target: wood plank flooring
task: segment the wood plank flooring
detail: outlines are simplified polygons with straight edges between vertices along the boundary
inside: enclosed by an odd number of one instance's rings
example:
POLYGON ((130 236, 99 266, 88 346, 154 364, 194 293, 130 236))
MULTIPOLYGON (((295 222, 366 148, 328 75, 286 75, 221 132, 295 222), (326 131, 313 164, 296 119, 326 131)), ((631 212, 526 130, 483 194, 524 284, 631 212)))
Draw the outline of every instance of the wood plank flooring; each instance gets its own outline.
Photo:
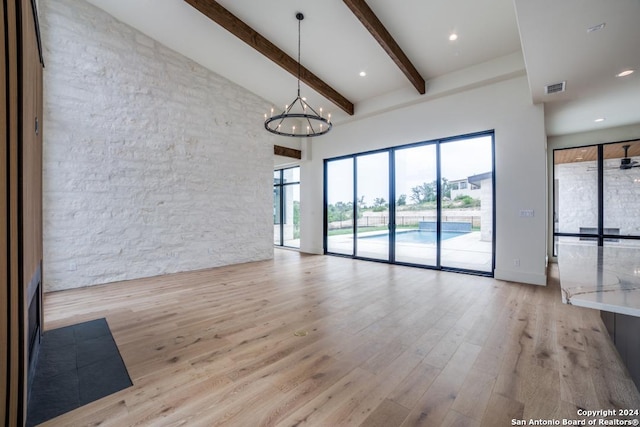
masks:
POLYGON ((640 397, 613 346, 596 311, 562 304, 556 275, 553 270, 547 287, 524 285, 480 277, 276 250, 273 260, 47 294, 45 298, 45 327, 51 329, 105 316, 135 385, 43 424, 49 426, 388 426, 508 426, 512 419, 580 419, 576 409, 640 408, 640 397))

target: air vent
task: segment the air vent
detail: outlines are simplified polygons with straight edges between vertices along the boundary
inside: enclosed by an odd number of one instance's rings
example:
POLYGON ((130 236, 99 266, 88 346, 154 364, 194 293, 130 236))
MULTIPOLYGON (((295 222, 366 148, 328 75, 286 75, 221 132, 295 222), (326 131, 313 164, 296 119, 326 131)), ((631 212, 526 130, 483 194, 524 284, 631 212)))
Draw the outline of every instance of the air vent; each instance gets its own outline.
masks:
POLYGON ((552 84, 545 86, 545 93, 548 94, 552 94, 556 93, 563 92, 565 91, 566 83, 566 81, 563 81, 563 82, 552 84))

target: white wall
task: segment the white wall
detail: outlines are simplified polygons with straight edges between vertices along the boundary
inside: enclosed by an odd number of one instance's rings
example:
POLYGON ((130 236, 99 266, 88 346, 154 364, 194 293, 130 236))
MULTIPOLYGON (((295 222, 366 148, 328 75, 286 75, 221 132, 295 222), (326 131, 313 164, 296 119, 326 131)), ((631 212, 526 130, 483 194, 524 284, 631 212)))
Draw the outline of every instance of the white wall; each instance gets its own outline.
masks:
POLYGON ((496 261, 495 278, 544 285, 546 281, 546 159, 543 106, 531 104, 526 77, 519 77, 459 93, 336 126, 330 133, 309 142, 308 160, 302 163, 301 176, 302 239, 301 248, 305 252, 322 253, 323 159, 381 148, 494 129, 496 142, 495 169, 496 191, 496 261), (523 218, 518 215, 521 209, 533 209, 536 216, 523 218), (520 266, 515 266, 514 259, 520 259, 520 266))
POLYGON ((163 46, 84 1, 72 0, 48 0, 40 3, 40 10, 45 59, 44 226, 44 266, 45 290, 50 291, 270 258, 273 254, 272 237, 272 190, 273 140, 261 128, 263 114, 271 104, 163 46))

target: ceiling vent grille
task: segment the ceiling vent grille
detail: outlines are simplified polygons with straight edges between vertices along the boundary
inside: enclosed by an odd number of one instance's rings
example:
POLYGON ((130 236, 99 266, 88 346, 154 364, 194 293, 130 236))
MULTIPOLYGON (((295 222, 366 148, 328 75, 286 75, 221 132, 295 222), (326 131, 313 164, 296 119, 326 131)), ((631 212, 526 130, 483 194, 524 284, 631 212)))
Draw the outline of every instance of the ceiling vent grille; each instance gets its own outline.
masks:
POLYGON ((566 81, 563 81, 563 82, 552 84, 545 86, 545 93, 548 94, 552 94, 562 92, 564 92, 566 87, 566 81))

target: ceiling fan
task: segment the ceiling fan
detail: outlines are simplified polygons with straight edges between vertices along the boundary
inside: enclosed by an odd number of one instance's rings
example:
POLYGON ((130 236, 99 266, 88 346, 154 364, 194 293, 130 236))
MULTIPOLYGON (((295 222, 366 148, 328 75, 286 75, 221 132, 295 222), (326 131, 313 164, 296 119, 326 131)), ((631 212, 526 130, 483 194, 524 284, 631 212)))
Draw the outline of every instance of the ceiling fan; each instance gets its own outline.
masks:
MULTIPOLYGON (((640 167, 640 162, 631 159, 628 155, 628 151, 631 146, 632 145, 628 144, 622 146, 624 153, 624 157, 620 159, 620 165, 616 167, 617 166, 604 167, 604 169, 609 170, 616 170, 618 169, 623 170, 627 170, 633 168, 640 167)), ((599 168, 591 166, 586 169, 589 171, 595 171, 599 168)))
POLYGON ((619 168, 623 170, 630 169, 636 167, 640 167, 640 163, 637 161, 633 160, 629 157, 628 156, 628 151, 630 147, 630 145, 625 145, 621 147, 624 149, 624 158, 621 159, 621 162, 619 168))

